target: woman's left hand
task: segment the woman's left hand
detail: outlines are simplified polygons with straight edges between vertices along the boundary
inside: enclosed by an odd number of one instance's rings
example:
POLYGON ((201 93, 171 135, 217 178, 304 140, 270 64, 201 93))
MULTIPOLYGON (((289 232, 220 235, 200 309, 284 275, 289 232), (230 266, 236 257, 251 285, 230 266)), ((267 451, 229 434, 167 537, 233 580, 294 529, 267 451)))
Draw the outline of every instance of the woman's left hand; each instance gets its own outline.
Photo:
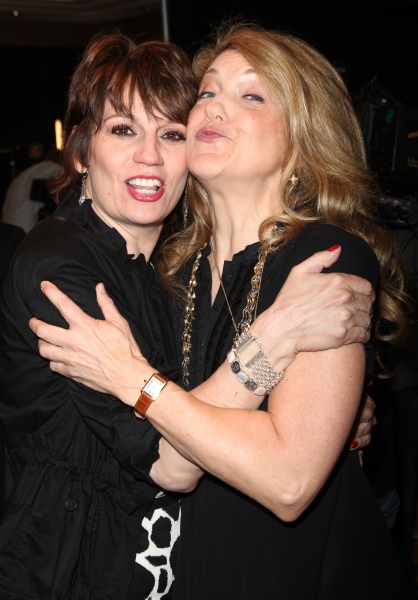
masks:
POLYGON ((42 282, 41 290, 60 312, 69 325, 69 330, 53 326, 33 317, 28 324, 39 340, 39 351, 41 356, 49 360, 51 370, 65 376, 73 379, 95 390, 111 394, 121 398, 126 395, 135 396, 142 385, 138 383, 138 377, 135 373, 134 366, 140 358, 145 362, 139 348, 134 339, 127 322, 119 313, 110 297, 106 293, 103 284, 96 285, 97 300, 106 320, 95 319, 86 314, 69 298, 50 282, 42 282), (119 357, 116 364, 115 356, 119 357))
POLYGON ((293 268, 275 301, 270 307, 258 316, 251 327, 252 334, 259 338, 266 353, 276 370, 281 370, 289 365, 299 352, 313 352, 339 348, 344 345, 355 343, 365 343, 369 341, 375 295, 371 283, 357 276, 341 273, 322 273, 323 269, 334 264, 341 252, 341 246, 331 252, 327 251, 318 252, 293 268))
POLYGON ((377 421, 374 414, 375 404, 373 400, 366 391, 358 411, 352 432, 352 434, 349 439, 349 448, 352 450, 359 450, 367 446, 371 440, 371 432, 377 421))

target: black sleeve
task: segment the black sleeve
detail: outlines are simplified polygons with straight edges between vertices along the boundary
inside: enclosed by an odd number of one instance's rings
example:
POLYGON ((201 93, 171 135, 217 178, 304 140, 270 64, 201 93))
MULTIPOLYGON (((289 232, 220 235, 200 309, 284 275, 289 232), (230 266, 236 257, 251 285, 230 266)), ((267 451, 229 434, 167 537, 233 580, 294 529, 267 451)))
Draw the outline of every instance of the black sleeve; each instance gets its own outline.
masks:
MULTIPOLYGON (((287 264, 289 273, 293 266, 299 264, 316 252, 326 250, 335 245, 341 245, 341 251, 339 259, 330 267, 323 272, 338 272, 356 275, 370 281, 375 291, 377 291, 379 280, 379 267, 377 259, 371 248, 363 239, 335 226, 328 224, 313 224, 308 226, 299 233, 292 244, 285 251, 288 256, 287 264)), ((366 347, 366 373, 369 374, 374 370, 375 350, 372 342, 367 342, 366 347)))
POLYGON ((341 245, 341 253, 339 259, 329 268, 324 270, 324 272, 342 272, 357 275, 366 279, 372 283, 374 289, 377 290, 379 269, 376 257, 369 245, 363 239, 335 226, 327 224, 314 224, 306 227, 296 238, 294 248, 294 253, 292 261, 291 268, 309 257, 316 252, 326 250, 335 245, 341 245))
POLYGON ((147 357, 154 351, 140 335, 133 316, 124 304, 122 284, 115 281, 111 261, 105 262, 96 246, 85 236, 72 235, 65 239, 65 251, 63 243, 56 246, 46 243, 42 246, 28 242, 15 261, 13 270, 5 287, 1 313, 1 329, 3 389, 10 411, 5 417, 8 435, 25 431, 44 431, 54 414, 69 402, 74 404, 82 420, 94 434, 111 452, 115 459, 137 479, 149 480, 148 472, 152 464, 158 457, 158 446, 159 434, 148 422, 137 419, 130 408, 108 394, 102 394, 52 372, 48 362, 39 356, 36 338, 29 329, 28 322, 32 315, 56 326, 68 327, 67 323, 40 290, 40 281, 50 280, 75 301, 85 312, 96 318, 104 318, 96 302, 95 285, 102 280, 121 313, 128 321, 141 348, 147 357))
POLYGON ((0 223, 0 291, 5 280, 8 269, 14 254, 19 245, 25 236, 25 231, 19 227, 10 224, 0 223))

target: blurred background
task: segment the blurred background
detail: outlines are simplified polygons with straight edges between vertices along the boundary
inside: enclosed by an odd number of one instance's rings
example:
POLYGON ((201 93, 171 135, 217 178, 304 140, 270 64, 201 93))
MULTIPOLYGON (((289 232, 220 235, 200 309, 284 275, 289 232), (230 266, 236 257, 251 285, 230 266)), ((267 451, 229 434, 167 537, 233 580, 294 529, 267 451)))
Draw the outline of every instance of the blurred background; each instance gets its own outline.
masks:
MULTIPOLYGON (((1 81, 0 112, 2 124, 0 131, 0 203, 13 176, 42 158, 55 141, 54 120, 63 118, 67 88, 72 73, 88 40, 98 31, 116 28, 139 39, 163 37, 163 0, 0 0, 0 77, 1 81)), ((166 0, 168 30, 171 39, 193 54, 213 25, 230 14, 260 21, 264 26, 288 31, 310 42, 340 69, 355 100, 359 100, 361 89, 376 76, 385 91, 397 100, 412 106, 418 106, 418 56, 417 47, 418 1, 360 1, 323 3, 275 2, 271 0, 213 0, 206 2, 191 0, 166 0)))

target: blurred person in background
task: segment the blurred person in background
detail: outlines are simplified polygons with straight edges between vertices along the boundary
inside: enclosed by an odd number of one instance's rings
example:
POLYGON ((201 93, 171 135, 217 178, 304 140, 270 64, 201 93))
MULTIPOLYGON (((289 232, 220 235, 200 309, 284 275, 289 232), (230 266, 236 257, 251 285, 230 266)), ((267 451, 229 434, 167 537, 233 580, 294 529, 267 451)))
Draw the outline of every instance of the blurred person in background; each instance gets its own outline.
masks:
POLYGON ((60 155, 58 150, 52 148, 46 154, 45 159, 29 167, 20 173, 11 183, 7 191, 2 209, 2 222, 15 225, 21 228, 27 233, 38 223, 40 209, 44 207, 44 202, 31 198, 32 185, 34 180, 52 180, 58 177, 62 171, 62 167, 60 164, 60 155))

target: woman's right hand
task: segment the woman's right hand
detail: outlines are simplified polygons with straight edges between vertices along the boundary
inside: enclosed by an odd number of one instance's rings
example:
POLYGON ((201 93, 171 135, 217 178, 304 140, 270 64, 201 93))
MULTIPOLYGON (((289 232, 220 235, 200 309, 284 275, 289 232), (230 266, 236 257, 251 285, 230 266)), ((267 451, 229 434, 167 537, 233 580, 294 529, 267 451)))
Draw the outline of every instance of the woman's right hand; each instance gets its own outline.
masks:
POLYGON ((38 345, 41 356, 49 360, 51 370, 74 380, 100 392, 109 393, 124 401, 138 396, 143 384, 139 382, 136 370, 139 361, 146 362, 130 330, 128 323, 119 313, 112 300, 107 294, 102 283, 96 286, 97 301, 105 320, 94 319, 88 315, 51 282, 42 282, 41 290, 58 310, 69 325, 68 329, 54 326, 35 318, 30 319, 29 325, 33 332, 39 339, 38 345))
POLYGON ((354 343, 365 343, 369 340, 375 294, 369 281, 354 275, 338 273, 321 273, 322 269, 329 267, 337 260, 341 252, 339 245, 335 250, 318 252, 292 269, 274 304, 257 318, 251 327, 252 334, 259 338, 266 354, 275 368, 283 369, 293 361, 297 353, 303 351, 319 351, 338 348, 344 345, 354 343))

